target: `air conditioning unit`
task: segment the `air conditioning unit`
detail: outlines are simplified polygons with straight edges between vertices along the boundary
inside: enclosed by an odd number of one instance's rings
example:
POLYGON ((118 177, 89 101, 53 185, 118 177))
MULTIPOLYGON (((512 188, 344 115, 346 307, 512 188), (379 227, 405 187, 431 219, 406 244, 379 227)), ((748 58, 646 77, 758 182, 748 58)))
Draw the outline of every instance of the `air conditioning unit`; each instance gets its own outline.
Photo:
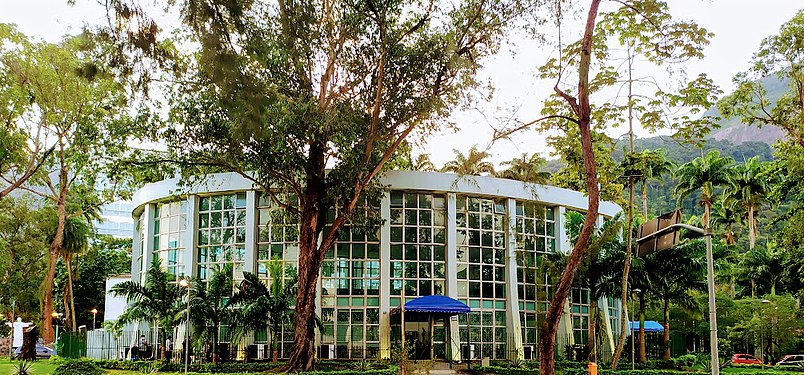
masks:
POLYGON ((527 360, 532 360, 536 359, 536 354, 535 346, 531 345, 524 345, 523 348, 524 359, 527 360))
POLYGON ((476 353, 475 350, 475 345, 473 344, 462 344, 462 352, 461 350, 462 355, 462 359, 466 360, 470 360, 477 359, 476 353))
POLYGON ((256 344, 257 349, 256 358, 257 360, 261 360, 266 359, 266 344, 256 344))
POLYGON ((319 346, 319 359, 336 359, 335 345, 333 344, 323 344, 319 346))

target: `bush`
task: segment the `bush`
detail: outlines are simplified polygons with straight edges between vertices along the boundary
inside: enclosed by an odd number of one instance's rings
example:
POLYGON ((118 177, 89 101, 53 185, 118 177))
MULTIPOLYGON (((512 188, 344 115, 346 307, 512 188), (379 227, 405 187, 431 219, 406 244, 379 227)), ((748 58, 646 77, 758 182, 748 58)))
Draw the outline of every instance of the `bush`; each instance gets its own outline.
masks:
POLYGON ((92 361, 86 360, 75 360, 73 361, 65 361, 56 367, 52 374, 53 375, 101 375, 105 372, 92 361))
MULTIPOLYGON (((219 373, 235 374, 262 373, 273 371, 284 363, 269 363, 265 362, 253 363, 228 362, 215 364, 208 363, 204 364, 192 364, 188 367, 191 372, 200 374, 219 373)), ((367 368, 352 369, 349 362, 325 361, 320 361, 316 363, 317 370, 304 375, 326 374, 345 375, 396 375, 398 371, 398 366, 385 366, 380 363, 371 362, 367 368)), ((108 370, 118 370, 142 372, 147 372, 156 366, 160 372, 183 372, 184 364, 180 363, 162 363, 158 361, 101 360, 84 360, 100 368, 108 370)))
POLYGON ((687 354, 671 359, 674 364, 675 368, 679 369, 690 368, 696 363, 697 357, 693 354, 687 354))

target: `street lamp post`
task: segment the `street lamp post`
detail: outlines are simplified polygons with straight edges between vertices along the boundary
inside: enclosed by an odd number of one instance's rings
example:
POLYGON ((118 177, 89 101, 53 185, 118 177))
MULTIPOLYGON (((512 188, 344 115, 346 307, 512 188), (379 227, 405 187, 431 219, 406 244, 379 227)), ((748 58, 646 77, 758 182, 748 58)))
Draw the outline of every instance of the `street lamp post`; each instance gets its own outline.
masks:
POLYGON ((185 364, 184 369, 184 373, 187 374, 189 366, 190 346, 189 340, 190 318, 190 290, 189 288, 190 284, 187 278, 182 278, 179 282, 180 286, 187 289, 187 295, 186 320, 185 329, 184 352, 184 360, 185 364))
POLYGON ((720 375, 717 335, 717 322, 715 296, 714 271, 712 244, 712 229, 708 226, 704 229, 699 228, 688 224, 676 223, 654 231, 637 240, 637 243, 641 244, 647 241, 655 239, 661 236, 676 232, 680 229, 685 229, 704 236, 706 240, 707 279, 708 289, 709 319, 710 327, 710 346, 712 375, 720 375))
POLYGON ((96 330, 96 316, 98 312, 97 308, 94 308, 90 311, 93 315, 93 331, 96 330))

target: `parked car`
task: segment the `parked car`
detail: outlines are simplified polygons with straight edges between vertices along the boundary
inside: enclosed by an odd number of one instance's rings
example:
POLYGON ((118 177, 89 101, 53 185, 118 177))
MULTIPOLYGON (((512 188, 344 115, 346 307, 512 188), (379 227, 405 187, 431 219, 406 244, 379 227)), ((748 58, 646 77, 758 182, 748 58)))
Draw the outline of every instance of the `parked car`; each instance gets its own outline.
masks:
POLYGON ((804 355, 797 354, 795 355, 785 355, 782 359, 782 360, 776 363, 776 365, 783 366, 797 366, 800 364, 804 364, 804 355))
MULTIPOLYGON (((36 357, 46 359, 56 355, 56 351, 40 343, 36 343, 36 357)), ((21 347, 18 347, 15 351, 15 358, 19 358, 21 351, 21 347)))
POLYGON ((734 354, 731 359, 731 363, 735 365, 763 365, 762 361, 754 356, 749 354, 734 354))

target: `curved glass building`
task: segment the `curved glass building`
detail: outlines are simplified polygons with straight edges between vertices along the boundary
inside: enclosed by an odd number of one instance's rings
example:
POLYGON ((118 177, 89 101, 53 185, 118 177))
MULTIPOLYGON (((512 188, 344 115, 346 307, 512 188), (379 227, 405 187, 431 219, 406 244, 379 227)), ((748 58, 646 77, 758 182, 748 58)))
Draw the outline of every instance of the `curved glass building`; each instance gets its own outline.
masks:
MULTIPOLYGON (((388 355, 391 344, 401 340, 402 330, 397 308, 406 300, 433 294, 445 295, 466 303, 473 312, 453 317, 405 313, 405 339, 416 344, 417 358, 489 358, 534 357, 539 325, 552 295, 551 279, 541 266, 541 256, 553 252, 569 252, 571 247, 564 229, 564 213, 568 210, 584 211, 588 200, 584 194, 570 190, 503 179, 427 172, 390 171, 381 179, 387 190, 379 201, 367 203, 384 221, 375 232, 344 227, 335 246, 327 252, 318 287, 318 311, 324 327, 316 338, 321 358, 371 358, 388 355)), ((283 211, 249 181, 236 174, 215 174, 192 186, 184 186, 174 179, 148 184, 134 194, 133 211, 135 226, 132 277, 139 281, 155 257, 171 274, 206 278, 226 261, 235 263, 235 279, 242 278, 243 272, 252 272, 268 280, 267 264, 274 256, 293 266, 298 262, 298 228, 283 211)), ((587 290, 574 289, 566 305, 558 336, 558 351, 586 343, 590 301, 587 290)), ((619 334, 619 300, 604 297, 599 303, 605 327, 603 349, 613 347, 613 337, 619 334)), ((601 201, 599 222, 622 211, 618 205, 601 201)), ((292 343, 290 326, 280 346, 280 356, 288 356, 292 343)), ((267 344, 270 339, 265 332, 254 332, 248 344, 267 344)))

